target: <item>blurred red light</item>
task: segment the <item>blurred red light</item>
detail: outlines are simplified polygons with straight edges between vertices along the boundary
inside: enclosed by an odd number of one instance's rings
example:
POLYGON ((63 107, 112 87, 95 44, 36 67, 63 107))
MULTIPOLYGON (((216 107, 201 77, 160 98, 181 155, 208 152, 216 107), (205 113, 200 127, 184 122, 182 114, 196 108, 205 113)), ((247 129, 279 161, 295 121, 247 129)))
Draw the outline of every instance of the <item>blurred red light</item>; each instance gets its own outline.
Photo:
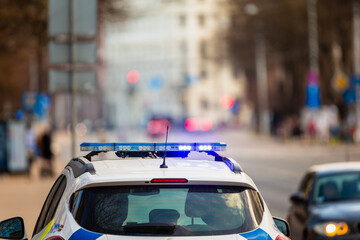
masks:
POLYGON ((159 121, 160 125, 161 125, 161 129, 160 132, 165 134, 167 130, 167 126, 169 126, 169 132, 171 128, 171 123, 167 120, 165 119, 163 119, 159 121))
POLYGON ((197 121, 195 118, 188 118, 185 122, 185 124, 184 125, 186 130, 190 132, 192 132, 198 130, 197 121))
POLYGON ((209 118, 201 118, 200 121, 200 129, 203 131, 208 131, 212 129, 213 124, 211 119, 209 118))
POLYGON ((148 132, 151 134, 156 134, 160 133, 162 127, 160 122, 157 120, 152 120, 148 123, 147 128, 148 132))
POLYGON ((126 77, 127 81, 131 84, 134 84, 138 82, 140 78, 140 75, 138 71, 136 70, 132 70, 128 72, 126 77))
POLYGON ((230 95, 223 95, 220 100, 220 104, 222 108, 223 107, 225 109, 230 109, 232 108, 234 104, 234 100, 232 96, 230 95))
POLYGON ((167 120, 160 117, 156 117, 147 124, 147 129, 148 133, 152 134, 153 135, 165 134, 167 129, 167 126, 169 126, 169 131, 171 128, 171 123, 167 120))
POLYGON ((151 183, 186 183, 189 181, 186 179, 153 179, 152 178, 151 183))

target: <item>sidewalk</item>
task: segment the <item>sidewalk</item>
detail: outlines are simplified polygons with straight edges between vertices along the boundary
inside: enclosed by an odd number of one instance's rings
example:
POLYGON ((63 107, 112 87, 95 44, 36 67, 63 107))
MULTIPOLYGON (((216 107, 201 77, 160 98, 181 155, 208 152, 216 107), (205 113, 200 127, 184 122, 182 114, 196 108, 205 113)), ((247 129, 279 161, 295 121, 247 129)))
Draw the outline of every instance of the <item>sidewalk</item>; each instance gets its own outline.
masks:
POLYGON ((54 168, 55 172, 54 177, 40 178, 40 160, 36 160, 31 170, 30 177, 26 174, 19 174, 15 175, 5 174, 0 174, 0 221, 9 218, 19 216, 23 217, 28 236, 30 239, 38 216, 41 210, 43 204, 55 180, 63 168, 63 161, 57 158, 54 163, 54 168))

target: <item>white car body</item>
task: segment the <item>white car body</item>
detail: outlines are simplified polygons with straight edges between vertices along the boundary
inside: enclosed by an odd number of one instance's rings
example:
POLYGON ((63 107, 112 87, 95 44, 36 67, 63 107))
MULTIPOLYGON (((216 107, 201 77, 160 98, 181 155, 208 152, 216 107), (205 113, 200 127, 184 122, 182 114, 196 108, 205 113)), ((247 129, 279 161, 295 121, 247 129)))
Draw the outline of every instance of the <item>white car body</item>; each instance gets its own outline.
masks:
MULTIPOLYGON (((166 158, 167 169, 158 167, 163 163, 163 158, 147 159, 139 158, 108 160, 89 161, 88 158, 81 157, 71 161, 62 172, 60 178, 55 184, 58 188, 62 183, 65 188, 58 201, 58 205, 54 211, 51 221, 46 211, 46 201, 38 221, 34 230, 33 240, 67 239, 71 240, 84 239, 115 239, 132 239, 137 240, 141 239, 154 240, 170 240, 183 239, 187 240, 214 239, 236 239, 240 240, 249 239, 262 239, 266 240, 277 239, 288 239, 278 229, 268 208, 260 195, 256 186, 250 177, 244 171, 234 171, 231 166, 223 161, 216 161, 199 159, 195 160, 190 160, 182 158, 166 158), (92 187, 110 186, 149 185, 152 179, 187 179, 187 183, 180 183, 188 185, 210 185, 233 186, 243 186, 251 188, 257 192, 262 202, 263 209, 263 213, 261 222, 257 228, 247 232, 233 234, 197 236, 140 236, 104 234, 90 231, 83 228, 79 224, 75 219, 69 208, 71 201, 71 197, 75 192, 92 187), (41 216, 49 219, 41 224, 41 216), (63 179, 66 179, 65 184, 63 179)), ((59 190, 53 190, 55 195, 59 190)), ((51 205, 47 207, 51 210, 51 205)))

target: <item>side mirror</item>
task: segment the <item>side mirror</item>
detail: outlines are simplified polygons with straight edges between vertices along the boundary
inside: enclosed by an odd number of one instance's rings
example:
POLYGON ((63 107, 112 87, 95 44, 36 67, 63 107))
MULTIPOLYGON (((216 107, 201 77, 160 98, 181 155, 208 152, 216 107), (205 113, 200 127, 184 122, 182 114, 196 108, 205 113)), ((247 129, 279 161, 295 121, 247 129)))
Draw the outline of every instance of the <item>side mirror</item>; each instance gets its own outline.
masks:
POLYGON ((288 224, 285 220, 275 217, 273 217, 274 222, 277 227, 280 231, 282 233, 286 236, 289 237, 290 235, 290 229, 288 224))
POLYGON ((292 195, 291 194, 290 200, 292 203, 297 204, 304 204, 306 203, 306 199, 303 193, 299 192, 296 193, 292 195))
POLYGON ((16 217, 14 218, 8 219, 0 222, 0 239, 22 239, 27 240, 27 236, 25 230, 23 219, 20 217, 16 217))

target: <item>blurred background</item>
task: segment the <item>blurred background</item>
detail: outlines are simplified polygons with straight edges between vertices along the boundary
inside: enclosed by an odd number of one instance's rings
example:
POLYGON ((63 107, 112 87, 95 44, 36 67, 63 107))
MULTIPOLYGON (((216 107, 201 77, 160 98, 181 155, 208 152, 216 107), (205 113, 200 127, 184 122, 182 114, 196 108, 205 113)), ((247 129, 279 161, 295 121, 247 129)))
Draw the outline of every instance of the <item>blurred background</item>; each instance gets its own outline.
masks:
POLYGON ((166 126, 170 126, 169 141, 225 141, 228 145, 228 154, 241 163, 258 185, 273 214, 282 217, 286 216, 289 195, 296 190, 299 181, 305 170, 314 163, 356 160, 360 155, 358 144, 360 138, 360 0, 79 0, 0 0, 0 220, 20 214, 24 219, 30 233, 47 194, 55 178, 71 157, 80 155, 79 144, 84 141, 165 141, 166 126))

